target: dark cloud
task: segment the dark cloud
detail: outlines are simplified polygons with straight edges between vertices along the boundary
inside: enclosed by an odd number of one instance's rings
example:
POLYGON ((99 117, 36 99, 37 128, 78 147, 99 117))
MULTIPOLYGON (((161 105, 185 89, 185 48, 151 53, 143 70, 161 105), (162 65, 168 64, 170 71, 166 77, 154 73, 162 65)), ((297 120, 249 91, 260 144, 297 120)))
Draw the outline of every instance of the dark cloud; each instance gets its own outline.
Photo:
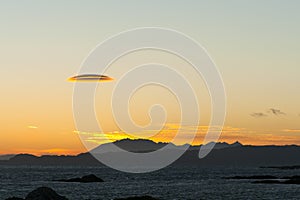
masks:
MULTIPOLYGON (((285 115, 287 114, 278 109, 272 108, 271 108, 267 110, 267 113, 269 113, 273 115, 279 116, 280 115, 285 115)), ((252 117, 258 118, 263 117, 267 117, 268 115, 262 112, 257 112, 250 114, 252 117)))
POLYGON ((266 117, 267 115, 263 113, 259 112, 257 113, 252 113, 251 116, 257 118, 262 117, 266 117))
POLYGON ((287 114, 278 109, 272 108, 271 108, 267 111, 275 115, 285 115, 287 114))
POLYGON ((79 75, 68 78, 68 81, 73 82, 96 82, 111 81, 114 79, 108 76, 96 74, 82 74, 84 75, 79 75))

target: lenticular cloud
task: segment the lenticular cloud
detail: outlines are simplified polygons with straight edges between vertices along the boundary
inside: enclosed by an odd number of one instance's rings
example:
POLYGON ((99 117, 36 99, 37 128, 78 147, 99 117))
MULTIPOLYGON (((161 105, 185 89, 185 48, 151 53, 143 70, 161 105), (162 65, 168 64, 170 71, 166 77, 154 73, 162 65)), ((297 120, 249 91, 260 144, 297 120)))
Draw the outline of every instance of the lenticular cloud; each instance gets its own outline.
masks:
POLYGON ((73 82, 96 82, 111 81, 114 79, 110 77, 105 75, 93 74, 82 74, 84 75, 80 75, 74 76, 69 78, 68 81, 73 82))

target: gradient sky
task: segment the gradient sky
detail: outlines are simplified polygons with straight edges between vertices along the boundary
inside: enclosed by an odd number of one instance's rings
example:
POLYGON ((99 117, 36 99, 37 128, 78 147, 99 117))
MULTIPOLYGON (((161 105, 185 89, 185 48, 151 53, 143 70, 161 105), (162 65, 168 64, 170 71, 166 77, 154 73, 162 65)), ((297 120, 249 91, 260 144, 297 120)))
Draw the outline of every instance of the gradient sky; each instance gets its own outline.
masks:
MULTIPOLYGON (((164 27, 174 29, 189 35, 205 47, 217 65, 223 77, 228 99, 226 123, 220 141, 234 142, 238 140, 246 144, 300 144, 300 87, 300 36, 300 2, 296 0, 283 1, 275 0, 229 1, 113 1, 33 1, 27 0, 21 1, 0 1, 0 21, 1 27, 0 36, 0 71, 1 75, 0 84, 1 97, 0 102, 0 154, 27 152, 37 154, 75 154, 86 150, 80 140, 73 121, 72 110, 72 99, 73 83, 66 82, 67 78, 76 74, 83 60, 96 45, 112 35, 132 28, 148 26, 164 27)), ((204 99, 203 104, 204 119, 199 126, 199 138, 194 143, 200 143, 207 127, 209 112, 208 102, 204 99)), ((172 118, 168 124, 169 129, 152 139, 159 141, 168 141, 177 124, 172 122, 177 120, 172 118)), ((115 139, 123 137, 107 118, 105 130, 115 139)), ((148 119, 142 117, 142 113, 133 113, 133 118, 139 120, 141 124, 145 123, 148 119)), ((127 65, 135 61, 129 57, 117 62, 127 65)), ((141 94, 135 97, 137 101, 147 98, 141 94)), ((139 55, 147 61, 147 51, 139 55)), ((98 104, 98 109, 107 109, 104 104, 98 104)), ((174 65, 183 66, 182 63, 173 61, 174 65)), ((162 92, 167 96, 162 99, 173 98, 162 92)), ((186 127, 187 131, 194 127, 186 127)), ((153 51, 150 55, 157 56, 153 51)), ((111 73, 117 73, 117 69, 111 73)))

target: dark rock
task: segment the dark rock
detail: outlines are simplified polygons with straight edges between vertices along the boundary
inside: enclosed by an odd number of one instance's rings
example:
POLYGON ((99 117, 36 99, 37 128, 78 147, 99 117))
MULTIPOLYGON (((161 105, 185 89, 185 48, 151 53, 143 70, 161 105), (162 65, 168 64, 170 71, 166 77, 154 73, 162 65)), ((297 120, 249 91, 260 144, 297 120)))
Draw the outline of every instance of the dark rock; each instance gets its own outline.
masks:
POLYGON ((300 184, 300 179, 289 179, 291 180, 284 181, 283 184, 300 184))
POLYGON ((225 177, 225 179, 277 179, 279 178, 274 176, 268 175, 255 175, 257 176, 253 175, 255 176, 237 176, 229 177, 225 177))
POLYGON ((300 176, 290 176, 288 177, 284 177, 281 179, 287 179, 296 180, 300 180, 300 176))
POLYGON ((53 190, 51 188, 45 187, 41 187, 31 192, 26 196, 25 200, 68 200, 68 199, 58 194, 53 190))
POLYGON ((53 190, 51 188, 45 187, 41 187, 34 190, 27 195, 25 199, 16 197, 12 197, 5 200, 68 200, 68 199, 58 194, 53 190))
POLYGON ((76 182, 85 183, 100 182, 105 182, 100 178, 98 177, 93 174, 85 176, 84 176, 80 178, 63 179, 55 180, 53 181, 66 182, 76 182))
POLYGON ((265 184, 300 184, 300 177, 298 176, 294 176, 290 177, 285 177, 281 179, 273 180, 268 180, 256 181, 252 183, 265 184), (289 180, 286 180, 287 179, 289 180))
POLYGON ((159 199, 149 196, 135 196, 137 197, 133 197, 121 198, 117 198, 113 200, 159 200, 159 199))

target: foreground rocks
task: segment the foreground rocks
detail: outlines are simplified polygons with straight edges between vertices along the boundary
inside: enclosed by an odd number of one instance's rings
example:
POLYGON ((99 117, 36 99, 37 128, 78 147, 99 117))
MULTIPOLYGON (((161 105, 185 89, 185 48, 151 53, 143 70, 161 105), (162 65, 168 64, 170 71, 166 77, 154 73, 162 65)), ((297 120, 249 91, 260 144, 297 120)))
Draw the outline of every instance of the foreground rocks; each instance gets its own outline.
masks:
POLYGON ((76 182, 85 183, 100 182, 105 182, 100 178, 98 177, 93 174, 89 174, 91 175, 84 176, 80 178, 76 178, 66 179, 53 180, 53 181, 64 182, 76 182))
POLYGON ((149 196, 138 196, 134 197, 121 198, 113 199, 116 200, 159 200, 159 199, 149 196))
POLYGON ((14 197, 6 199, 7 200, 68 200, 67 198, 58 194, 53 190, 51 188, 45 187, 41 187, 34 190, 27 195, 25 199, 16 197, 14 197))
MULTIPOLYGON (((41 187, 34 190, 27 195, 25 199, 24 198, 14 197, 8 198, 5 200, 68 200, 67 198, 58 194, 53 190, 51 188, 45 187, 41 187)), ((119 198, 113 200, 159 200, 159 199, 149 196, 137 196, 135 197, 119 198)))

